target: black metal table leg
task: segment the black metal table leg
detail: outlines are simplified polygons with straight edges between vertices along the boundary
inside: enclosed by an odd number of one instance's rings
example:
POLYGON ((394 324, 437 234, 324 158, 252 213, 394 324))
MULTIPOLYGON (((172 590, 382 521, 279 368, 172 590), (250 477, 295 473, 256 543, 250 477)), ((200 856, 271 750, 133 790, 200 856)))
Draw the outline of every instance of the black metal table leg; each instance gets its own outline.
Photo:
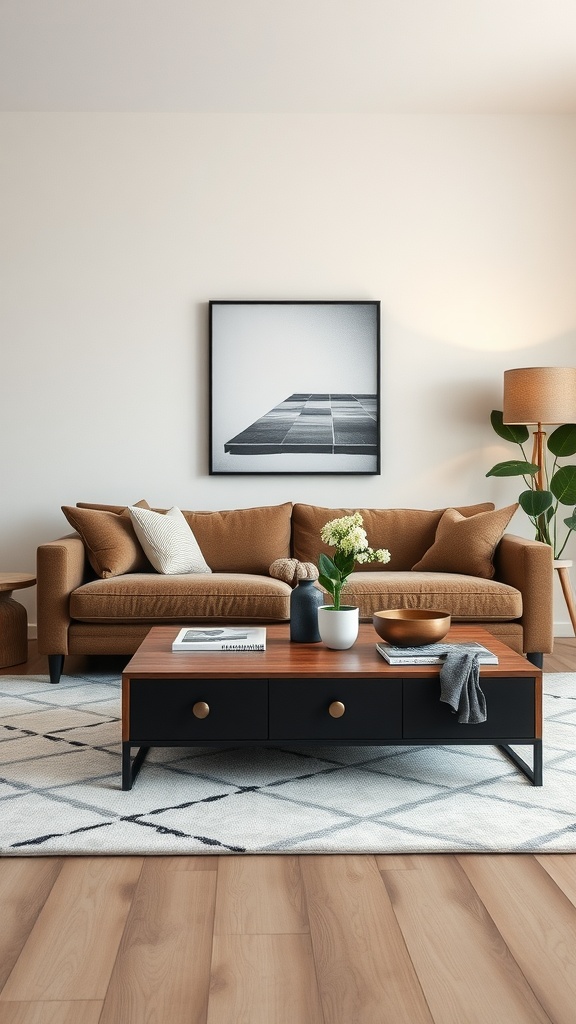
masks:
POLYGON ((542 786, 543 782, 542 759, 542 739, 537 739, 531 744, 533 747, 533 768, 522 758, 507 744, 499 744, 499 749, 501 749, 521 772, 531 781, 534 786, 542 786))
POLYGON ((150 748, 147 746, 140 747, 133 761, 131 763, 131 743, 128 741, 123 741, 122 746, 122 790, 130 790, 144 760, 150 748))
POLYGON ((543 753, 542 740, 540 739, 535 741, 534 746, 534 775, 533 784, 536 786, 543 786, 543 753))

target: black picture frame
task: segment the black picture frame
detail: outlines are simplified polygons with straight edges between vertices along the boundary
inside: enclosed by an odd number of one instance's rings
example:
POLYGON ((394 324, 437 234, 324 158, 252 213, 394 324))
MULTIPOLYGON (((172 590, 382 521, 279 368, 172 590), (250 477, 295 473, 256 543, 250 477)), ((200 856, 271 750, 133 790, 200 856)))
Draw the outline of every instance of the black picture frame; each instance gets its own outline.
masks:
POLYGON ((380 475, 380 302, 375 300, 329 301, 209 300, 209 349, 210 382, 209 475, 312 474, 380 475))

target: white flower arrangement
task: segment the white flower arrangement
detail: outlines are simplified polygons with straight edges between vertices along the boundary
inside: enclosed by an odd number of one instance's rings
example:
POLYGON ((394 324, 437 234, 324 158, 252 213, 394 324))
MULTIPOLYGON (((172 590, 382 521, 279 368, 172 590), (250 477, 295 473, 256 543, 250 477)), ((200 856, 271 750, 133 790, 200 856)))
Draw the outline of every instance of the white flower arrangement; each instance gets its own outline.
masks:
POLYGON ((363 517, 357 512, 351 515, 328 521, 321 530, 321 540, 329 546, 335 547, 336 552, 333 558, 323 553, 319 554, 319 581, 332 597, 334 610, 339 610, 341 606, 341 593, 346 581, 353 571, 356 563, 363 564, 376 561, 386 564, 391 559, 388 549, 372 549, 368 544, 367 536, 363 526, 363 517))

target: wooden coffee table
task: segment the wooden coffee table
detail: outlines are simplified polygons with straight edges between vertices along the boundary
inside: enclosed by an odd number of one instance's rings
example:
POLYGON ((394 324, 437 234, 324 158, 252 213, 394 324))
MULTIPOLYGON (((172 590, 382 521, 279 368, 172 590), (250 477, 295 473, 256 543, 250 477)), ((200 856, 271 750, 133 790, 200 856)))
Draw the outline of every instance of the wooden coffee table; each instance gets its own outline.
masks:
POLYGON ((179 629, 174 626, 153 627, 122 673, 122 789, 129 790, 150 747, 203 746, 272 746, 291 744, 361 745, 488 744, 499 746, 536 787, 542 785, 542 671, 480 627, 453 626, 446 638, 448 642, 478 641, 498 655, 499 665, 481 665, 481 685, 487 701, 487 722, 477 725, 460 724, 447 705, 439 702, 439 666, 391 666, 376 652, 378 638, 371 624, 361 624, 357 642, 347 651, 334 651, 321 644, 291 644, 288 624, 268 625, 266 652, 171 652, 171 644, 179 629), (511 744, 533 746, 533 769, 511 748, 511 744), (131 750, 139 748, 133 760, 131 750))

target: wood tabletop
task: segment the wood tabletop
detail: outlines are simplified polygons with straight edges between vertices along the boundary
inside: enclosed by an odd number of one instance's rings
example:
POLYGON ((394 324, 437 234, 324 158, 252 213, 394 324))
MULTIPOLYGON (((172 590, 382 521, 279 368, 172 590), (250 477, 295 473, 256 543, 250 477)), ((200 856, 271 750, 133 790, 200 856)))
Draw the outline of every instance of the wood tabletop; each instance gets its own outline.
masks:
MULTIPOLYGON (((124 678, 173 678, 199 676, 206 678, 263 678, 372 677, 405 678, 413 675, 419 677, 438 674, 441 666, 402 665, 390 666, 375 649, 379 638, 370 623, 360 624, 358 641, 349 649, 342 651, 331 650, 322 643, 310 644, 291 643, 288 623, 267 625, 267 650, 263 652, 171 652, 171 645, 179 630, 178 626, 154 626, 124 670, 124 678)), ((452 626, 446 638, 447 642, 475 641, 485 645, 499 657, 499 665, 480 665, 481 676, 538 677, 542 672, 481 627, 464 624, 452 626)))
POLYGON ((26 588, 36 584, 36 576, 32 574, 13 572, 0 572, 0 592, 9 591, 26 588))

